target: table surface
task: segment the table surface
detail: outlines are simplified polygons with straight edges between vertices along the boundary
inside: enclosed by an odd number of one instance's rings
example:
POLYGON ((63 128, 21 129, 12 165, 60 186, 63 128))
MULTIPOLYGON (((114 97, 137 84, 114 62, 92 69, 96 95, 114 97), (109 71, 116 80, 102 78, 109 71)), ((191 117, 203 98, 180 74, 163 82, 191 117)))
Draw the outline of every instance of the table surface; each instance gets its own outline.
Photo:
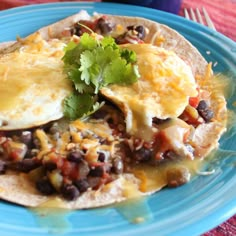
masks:
MULTIPOLYGON (((179 15, 184 16, 183 9, 186 8, 193 8, 193 9, 197 8, 201 9, 204 6, 213 21, 217 31, 232 39, 234 41, 236 41, 236 0, 211 0, 213 1, 205 0, 183 0, 179 15)), ((227 221, 208 232, 202 235, 204 236, 232 236, 236 235, 236 214, 228 220, 227 221)), ((1 0, 0 5, 0 10, 2 10, 18 6, 22 6, 28 4, 42 3, 51 2, 60 2, 56 0, 1 0)), ((98 2, 101 0, 95 0, 98 2)))

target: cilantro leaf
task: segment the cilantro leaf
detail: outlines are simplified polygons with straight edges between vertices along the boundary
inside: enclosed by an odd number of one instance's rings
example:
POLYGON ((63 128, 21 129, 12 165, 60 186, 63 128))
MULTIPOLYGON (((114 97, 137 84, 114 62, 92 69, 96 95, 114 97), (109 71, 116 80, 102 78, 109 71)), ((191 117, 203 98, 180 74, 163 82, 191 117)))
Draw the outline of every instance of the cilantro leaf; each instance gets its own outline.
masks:
POLYGON ((94 103, 94 97, 86 93, 80 94, 73 93, 64 100, 64 113, 65 117, 69 118, 73 120, 79 117, 83 117, 84 114, 88 113, 92 110, 94 103))
POLYGON ((114 49, 118 49, 118 46, 115 42, 114 38, 110 37, 105 37, 100 41, 102 42, 100 42, 102 47, 104 48, 108 46, 113 48, 114 49))
POLYGON ((105 68, 104 75, 104 79, 105 85, 111 84, 115 83, 116 84, 124 85, 131 84, 137 81, 137 77, 139 77, 139 74, 136 72, 135 67, 134 67, 130 64, 126 64, 126 62, 125 60, 120 58, 116 58, 105 68))
POLYGON ((122 50, 121 51, 121 57, 124 58, 127 62, 127 64, 131 63, 135 63, 137 60, 137 58, 135 52, 130 50, 124 49, 122 50))
POLYGON ((72 41, 68 43, 64 50, 65 50, 65 54, 62 59, 64 61, 65 65, 71 65, 75 64, 79 65, 80 63, 80 54, 84 52, 86 50, 91 50, 97 47, 97 41, 93 38, 87 33, 84 33, 81 37, 80 42, 81 43, 77 44, 76 43, 72 41))
POLYGON ((97 47, 97 42, 95 38, 91 37, 88 33, 84 33, 81 37, 80 39, 80 43, 77 45, 82 48, 84 49, 82 50, 91 50, 97 47))
POLYGON ((122 49, 117 45, 112 37, 104 37, 101 41, 86 33, 81 36, 79 44, 72 42, 69 43, 65 49, 65 54, 62 59, 64 63, 65 72, 70 80, 72 81, 75 89, 74 93, 65 99, 64 104, 64 114, 71 119, 81 118, 92 113, 101 106, 96 100, 96 95, 102 87, 112 84, 128 85, 136 82, 139 76, 138 68, 135 64, 137 58, 135 52, 126 49, 122 49))
POLYGON ((65 70, 66 72, 67 70, 67 75, 68 77, 73 83, 75 90, 79 92, 80 93, 93 93, 93 89, 88 85, 81 80, 81 73, 78 68, 74 65, 68 65, 65 70))

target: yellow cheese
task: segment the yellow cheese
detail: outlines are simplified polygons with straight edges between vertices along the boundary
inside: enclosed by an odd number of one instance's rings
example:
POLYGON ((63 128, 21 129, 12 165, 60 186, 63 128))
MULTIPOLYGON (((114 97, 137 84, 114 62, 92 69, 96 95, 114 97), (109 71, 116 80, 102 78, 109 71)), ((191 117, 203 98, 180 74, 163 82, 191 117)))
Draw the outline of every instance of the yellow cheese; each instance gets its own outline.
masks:
POLYGON ((50 148, 49 141, 48 137, 44 131, 40 129, 37 129, 35 132, 36 136, 38 139, 40 143, 41 152, 42 151, 48 151, 50 148))
POLYGON ((66 76, 63 72, 63 63, 61 59, 64 53, 63 51, 64 43, 57 40, 47 42, 43 40, 37 34, 29 39, 22 43, 22 47, 18 50, 11 53, 0 55, 0 123, 5 124, 0 127, 1 130, 21 129, 40 125, 59 118, 63 117, 62 103, 63 99, 72 91, 72 87, 70 81, 66 79, 66 76))
POLYGON ((89 120, 91 121, 89 122, 84 122, 80 120, 75 120, 75 121, 71 123, 71 126, 76 128, 77 130, 82 131, 84 130, 85 132, 88 131, 92 132, 92 133, 97 135, 98 136, 103 138, 107 138, 111 139, 112 137, 112 131, 109 127, 108 124, 102 121, 89 120))
POLYGON ((196 85, 195 80, 190 67, 173 52, 147 44, 127 44, 122 47, 135 51, 137 55, 137 63, 139 67, 140 77, 137 83, 127 86, 123 86, 115 84, 102 89, 102 93, 118 105, 123 111, 126 117, 126 124, 127 132, 146 138, 151 135, 152 118, 156 117, 161 119, 165 119, 171 117, 178 117, 184 110, 188 103, 188 99, 197 95, 196 85))

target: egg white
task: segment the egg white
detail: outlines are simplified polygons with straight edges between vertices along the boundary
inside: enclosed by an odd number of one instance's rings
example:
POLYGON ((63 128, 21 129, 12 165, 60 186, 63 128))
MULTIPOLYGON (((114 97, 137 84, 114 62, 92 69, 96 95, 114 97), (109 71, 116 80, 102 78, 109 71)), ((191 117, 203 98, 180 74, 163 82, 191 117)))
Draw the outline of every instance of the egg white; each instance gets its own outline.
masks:
POLYGON ((115 84, 101 89, 102 94, 107 97, 119 106, 124 113, 126 118, 126 128, 128 133, 138 136, 147 137, 151 135, 152 120, 154 116, 160 119, 174 118, 180 115, 188 104, 189 98, 197 95, 197 85, 190 67, 179 57, 173 52, 148 44, 127 44, 122 47, 135 51, 137 55, 137 62, 139 69, 140 77, 136 83, 128 86, 123 86, 115 84))
POLYGON ((63 115, 63 100, 72 90, 71 84, 63 72, 63 63, 61 59, 64 53, 63 51, 64 43, 58 40, 44 41, 37 32, 21 42, 21 46, 17 51, 0 55, 0 130, 9 130, 29 128, 47 123, 53 120, 60 119, 63 115))

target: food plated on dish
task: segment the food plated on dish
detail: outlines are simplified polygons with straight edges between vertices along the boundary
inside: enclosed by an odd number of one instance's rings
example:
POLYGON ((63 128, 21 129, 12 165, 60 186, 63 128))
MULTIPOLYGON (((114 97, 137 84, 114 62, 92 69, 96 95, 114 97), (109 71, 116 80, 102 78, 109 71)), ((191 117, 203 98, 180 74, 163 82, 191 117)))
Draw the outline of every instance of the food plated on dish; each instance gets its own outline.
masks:
POLYGON ((197 173, 205 157, 218 147, 218 141, 226 129, 227 115, 226 101, 224 95, 224 86, 212 72, 211 67, 194 46, 174 30, 164 25, 142 18, 94 14, 90 16, 84 10, 77 14, 43 28, 25 38, 18 38, 17 42, 2 46, 0 59, 1 85, 1 155, 0 198, 26 206, 40 206, 54 199, 58 200, 58 207, 74 209, 98 207, 132 198, 151 194, 166 186, 176 187, 186 183, 197 173))

